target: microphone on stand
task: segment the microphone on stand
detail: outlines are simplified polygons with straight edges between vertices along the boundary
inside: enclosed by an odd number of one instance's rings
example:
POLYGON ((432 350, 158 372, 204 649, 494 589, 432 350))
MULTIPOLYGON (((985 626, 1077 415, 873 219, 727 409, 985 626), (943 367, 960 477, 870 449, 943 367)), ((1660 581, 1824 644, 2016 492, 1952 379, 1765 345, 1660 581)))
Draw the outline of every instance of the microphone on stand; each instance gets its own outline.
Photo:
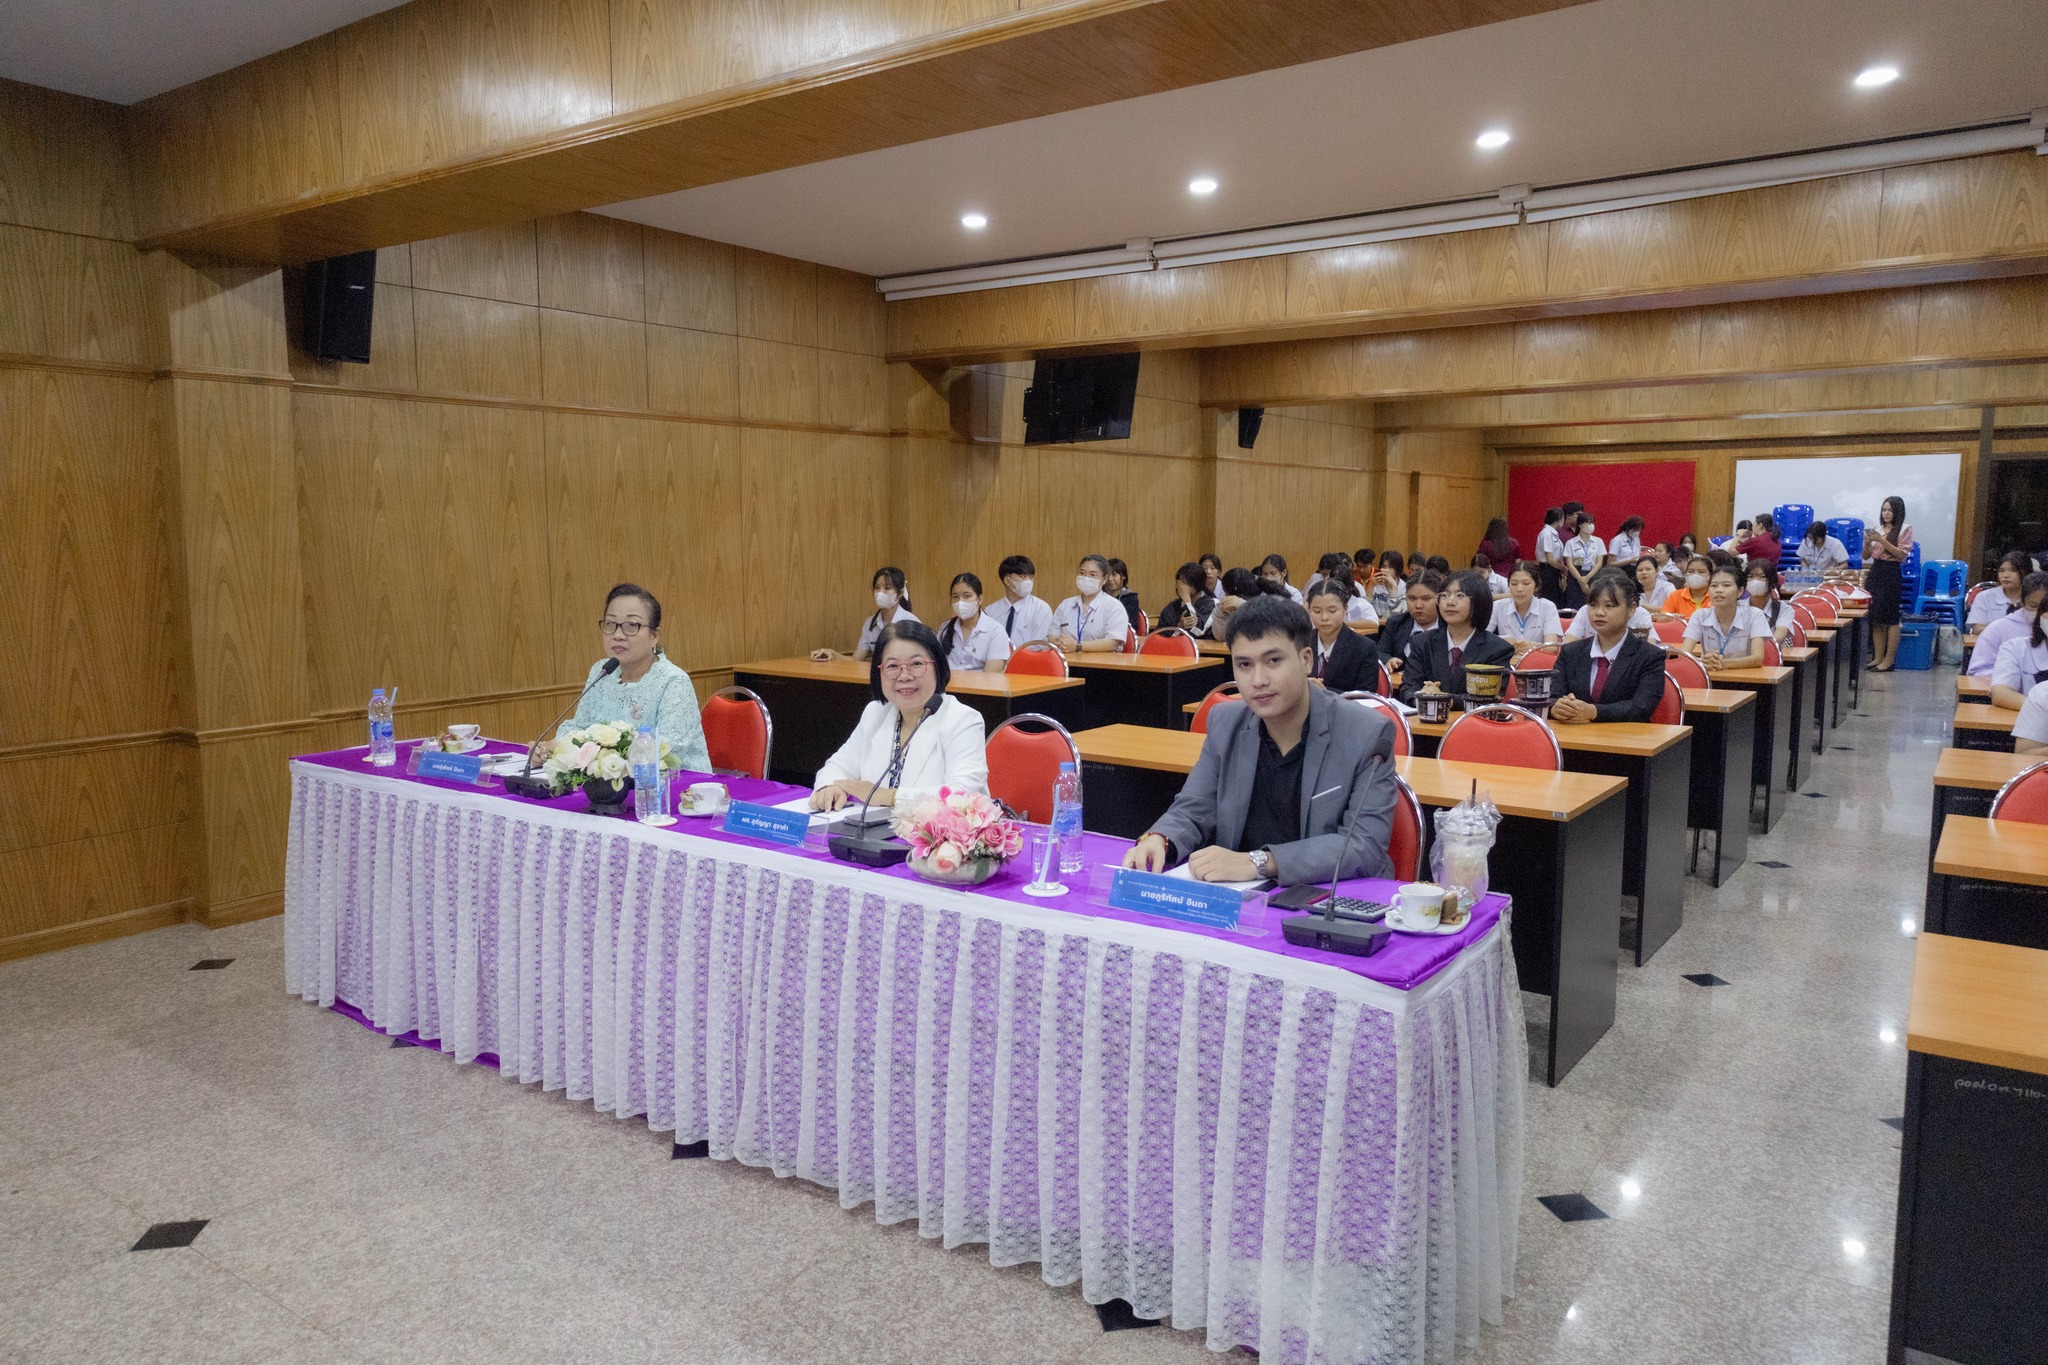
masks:
POLYGON ((1336 893, 1359 821, 1355 814, 1346 823, 1345 835, 1333 872, 1328 893, 1321 899, 1321 916, 1300 916, 1282 921, 1283 938, 1288 943, 1347 955, 1368 956, 1378 952, 1391 937, 1391 930, 1377 920, 1384 916, 1385 908, 1351 898, 1339 898, 1336 893))
POLYGON ((506 776, 504 780, 505 789, 510 794, 539 799, 551 799, 554 794, 551 782, 544 778, 533 776, 538 746, 580 703, 584 696, 600 681, 618 671, 620 664, 616 657, 606 659, 595 677, 585 687, 540 733, 529 747, 525 772, 506 776))
MULTIPOLYGON (((893 775, 897 776, 909 742, 905 740, 897 746, 888 769, 871 784, 869 796, 859 808, 835 824, 828 836, 828 848, 833 857, 875 867, 894 866, 908 859, 909 847, 895 838, 888 828, 893 816, 893 807, 878 809, 870 804, 875 793, 893 775)), ((943 694, 936 691, 923 707, 922 716, 927 719, 942 706, 943 694)))

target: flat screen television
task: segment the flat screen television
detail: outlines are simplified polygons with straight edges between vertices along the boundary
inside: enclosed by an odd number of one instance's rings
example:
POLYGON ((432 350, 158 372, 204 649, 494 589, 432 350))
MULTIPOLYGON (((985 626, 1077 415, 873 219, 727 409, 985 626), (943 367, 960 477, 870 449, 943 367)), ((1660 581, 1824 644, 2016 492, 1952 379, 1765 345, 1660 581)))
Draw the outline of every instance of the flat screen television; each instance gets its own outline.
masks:
POLYGON ((1026 445, 1124 439, 1130 437, 1140 358, 1139 352, 1123 354, 1039 359, 1035 362, 1032 385, 1024 395, 1025 441, 1026 445))

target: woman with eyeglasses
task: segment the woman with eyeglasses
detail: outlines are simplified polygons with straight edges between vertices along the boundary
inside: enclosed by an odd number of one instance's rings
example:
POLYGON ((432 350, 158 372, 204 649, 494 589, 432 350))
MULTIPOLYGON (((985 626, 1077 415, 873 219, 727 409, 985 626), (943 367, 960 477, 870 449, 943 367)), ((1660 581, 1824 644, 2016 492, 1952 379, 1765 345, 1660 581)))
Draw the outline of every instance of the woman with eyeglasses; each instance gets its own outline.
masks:
POLYGON ((651 593, 634 583, 621 583, 608 592, 600 622, 601 642, 609 659, 618 661, 616 671, 600 677, 605 661, 592 665, 570 729, 604 722, 635 730, 642 725, 652 725, 658 739, 665 740, 685 771, 710 772, 711 766, 695 693, 687 673, 665 657, 660 644, 661 605, 651 593))
MULTIPOLYGON (((872 655, 877 637, 884 628, 896 622, 918 622, 919 618, 912 614, 906 576, 900 568, 886 565, 875 572, 872 583, 875 612, 864 621, 851 657, 859 661, 868 661, 872 655)), ((847 657, 828 647, 812 651, 811 659, 822 662, 847 657)))
POLYGON ((871 699, 851 736, 819 771, 810 801, 812 810, 835 811, 854 804, 911 809, 943 788, 965 792, 986 792, 985 722, 979 712, 945 693, 952 673, 937 635, 920 622, 892 623, 880 632, 870 670, 871 699))

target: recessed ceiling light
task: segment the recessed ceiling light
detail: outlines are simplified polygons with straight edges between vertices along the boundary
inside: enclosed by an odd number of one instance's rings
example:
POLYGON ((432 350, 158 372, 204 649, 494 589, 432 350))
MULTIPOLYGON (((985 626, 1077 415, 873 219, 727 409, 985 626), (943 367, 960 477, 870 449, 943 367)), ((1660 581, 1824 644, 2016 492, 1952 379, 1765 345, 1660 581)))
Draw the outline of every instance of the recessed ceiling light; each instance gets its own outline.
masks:
POLYGON ((1898 67, 1884 64, 1867 67, 1854 78, 1854 85, 1859 88, 1869 89, 1884 86, 1896 80, 1900 74, 1898 67))
POLYGON ((1192 194, 1199 196, 1204 196, 1212 194, 1218 189, 1218 182, 1213 178, 1204 176, 1193 179, 1188 186, 1188 191, 1192 194))
POLYGON ((1475 144, 1482 149, 1493 150, 1507 145, 1511 139, 1511 135, 1504 129, 1489 129, 1479 134, 1475 140, 1475 144))
POLYGON ((1896 1030, 1890 1027, 1880 1029, 1880 1041, 1888 1045, 1896 1042, 1898 1036, 1896 1030))
POLYGON ((1861 1259, 1866 1253, 1867 1248, 1862 1240, 1852 1237, 1843 1238, 1841 1245, 1845 1256, 1853 1260, 1861 1259))
POLYGON ((972 230, 979 230, 986 227, 988 220, 985 215, 977 212, 971 212, 963 215, 960 221, 963 227, 972 230))
POLYGON ((1640 1197, 1642 1190, 1640 1183, 1631 1177, 1621 1181, 1620 1190, 1624 1198, 1633 1200, 1640 1197))

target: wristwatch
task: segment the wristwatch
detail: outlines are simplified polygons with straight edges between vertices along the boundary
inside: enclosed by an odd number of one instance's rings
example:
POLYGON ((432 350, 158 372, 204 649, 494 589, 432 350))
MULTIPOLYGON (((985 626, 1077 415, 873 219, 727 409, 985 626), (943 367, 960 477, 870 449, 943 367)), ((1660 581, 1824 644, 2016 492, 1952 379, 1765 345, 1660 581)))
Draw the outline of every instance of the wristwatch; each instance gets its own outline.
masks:
POLYGON ((1273 862, 1269 851, 1263 847, 1249 852, 1247 856, 1258 876, 1262 879, 1273 879, 1273 862))

